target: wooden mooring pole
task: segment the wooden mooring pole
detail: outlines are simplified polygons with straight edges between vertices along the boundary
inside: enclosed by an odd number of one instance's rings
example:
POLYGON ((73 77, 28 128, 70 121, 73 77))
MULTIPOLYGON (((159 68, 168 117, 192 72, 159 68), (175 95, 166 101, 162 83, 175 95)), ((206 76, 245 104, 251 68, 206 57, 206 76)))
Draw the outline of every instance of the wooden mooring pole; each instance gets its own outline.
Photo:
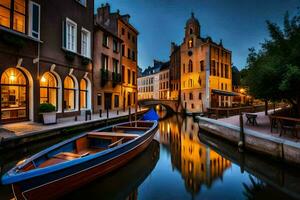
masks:
POLYGON ((239 116, 240 126, 240 138, 238 144, 239 150, 242 151, 243 151, 245 144, 245 139, 244 128, 243 123, 244 125, 243 120, 243 114, 244 113, 240 112, 240 118, 239 116))

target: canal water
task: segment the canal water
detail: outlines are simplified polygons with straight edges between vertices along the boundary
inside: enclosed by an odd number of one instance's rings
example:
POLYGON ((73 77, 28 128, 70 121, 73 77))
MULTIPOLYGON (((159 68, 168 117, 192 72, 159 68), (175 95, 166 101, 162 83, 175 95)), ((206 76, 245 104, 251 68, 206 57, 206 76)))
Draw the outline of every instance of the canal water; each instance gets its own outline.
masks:
MULTIPOLYGON (((240 153, 236 147, 217 138, 212 137, 209 133, 199 130, 197 122, 196 124, 191 116, 184 119, 179 116, 175 115, 159 122, 159 131, 156 136, 156 140, 152 142, 149 148, 124 167, 81 188, 61 198, 62 199, 126 199, 130 200, 137 199, 152 199, 156 200, 165 199, 175 200, 184 199, 295 199, 300 198, 300 172, 296 169, 256 155, 245 153, 240 153)), ((58 142, 58 140, 52 140, 32 146, 0 154, 1 173, 3 173, 13 166, 17 161, 29 156, 49 146, 58 142)), ((10 187, 4 186, 0 186, 0 200, 13 199, 10 187)))

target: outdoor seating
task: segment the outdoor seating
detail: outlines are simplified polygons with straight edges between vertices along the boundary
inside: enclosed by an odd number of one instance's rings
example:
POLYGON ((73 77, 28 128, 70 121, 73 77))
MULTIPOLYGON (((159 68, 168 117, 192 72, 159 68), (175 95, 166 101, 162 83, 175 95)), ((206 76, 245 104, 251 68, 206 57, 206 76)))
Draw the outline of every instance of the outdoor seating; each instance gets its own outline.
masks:
POLYGON ((298 129, 297 122, 295 121, 290 120, 286 119, 279 119, 280 129, 280 135, 278 136, 282 136, 282 134, 286 134, 288 132, 292 133, 297 139, 298 137, 298 129))
POLYGON ((249 124, 253 125, 254 127, 254 125, 258 126, 256 119, 257 118, 257 114, 246 113, 245 115, 247 119, 246 123, 249 124))

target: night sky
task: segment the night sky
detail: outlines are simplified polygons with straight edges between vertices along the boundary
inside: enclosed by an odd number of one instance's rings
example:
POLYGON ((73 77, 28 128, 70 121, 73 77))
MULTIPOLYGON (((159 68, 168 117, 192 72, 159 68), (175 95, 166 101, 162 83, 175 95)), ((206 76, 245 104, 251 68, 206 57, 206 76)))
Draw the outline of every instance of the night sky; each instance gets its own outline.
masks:
POLYGON ((128 13, 131 17, 130 22, 136 27, 140 34, 138 41, 138 65, 143 68, 153 64, 153 59, 165 61, 169 60, 170 50, 170 43, 173 41, 178 44, 182 42, 184 35, 184 29, 186 21, 191 15, 192 10, 200 22, 201 28, 201 37, 210 36, 217 44, 222 38, 224 47, 232 51, 232 56, 233 64, 240 69, 245 66, 248 53, 248 48, 252 47, 259 48, 259 44, 269 37, 266 27, 266 20, 282 24, 282 20, 285 12, 289 11, 290 15, 295 14, 300 4, 300 0, 205 0, 113 0, 107 1, 99 0, 95 0, 95 9, 103 3, 109 2, 113 12, 119 9, 122 15, 128 13))

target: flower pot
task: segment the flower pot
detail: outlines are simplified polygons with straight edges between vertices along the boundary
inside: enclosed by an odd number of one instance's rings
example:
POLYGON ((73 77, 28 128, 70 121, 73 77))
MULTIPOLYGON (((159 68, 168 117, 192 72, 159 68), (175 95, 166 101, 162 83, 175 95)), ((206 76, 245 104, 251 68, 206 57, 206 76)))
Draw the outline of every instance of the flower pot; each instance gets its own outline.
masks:
POLYGON ((56 112, 48 112, 46 113, 42 113, 43 117, 43 124, 55 124, 57 123, 56 112))

